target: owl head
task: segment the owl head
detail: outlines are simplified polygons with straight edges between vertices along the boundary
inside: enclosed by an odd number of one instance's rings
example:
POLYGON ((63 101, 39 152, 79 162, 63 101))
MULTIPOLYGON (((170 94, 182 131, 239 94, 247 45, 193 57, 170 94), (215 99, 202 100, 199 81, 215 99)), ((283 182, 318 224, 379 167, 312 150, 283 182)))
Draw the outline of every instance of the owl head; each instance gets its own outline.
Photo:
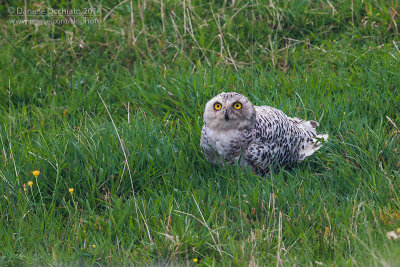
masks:
POLYGON ((222 93, 216 96, 206 103, 204 114, 204 120, 208 127, 216 129, 243 129, 251 127, 255 121, 255 109, 251 102, 244 96, 237 93, 231 92, 229 93, 222 93))

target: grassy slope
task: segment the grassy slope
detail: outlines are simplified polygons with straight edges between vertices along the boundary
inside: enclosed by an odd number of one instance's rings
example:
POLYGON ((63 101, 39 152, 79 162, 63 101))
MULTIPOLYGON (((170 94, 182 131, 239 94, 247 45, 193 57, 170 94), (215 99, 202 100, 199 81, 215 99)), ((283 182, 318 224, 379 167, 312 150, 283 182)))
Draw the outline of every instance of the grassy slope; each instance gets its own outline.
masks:
MULTIPOLYGON (((132 14, 129 2, 115 8, 102 24, 73 27, 69 25, 45 26, 10 25, 7 13, 8 4, 1 5, 2 20, 0 46, 1 167, 0 172, 0 264, 71 264, 172 263, 191 264, 195 257, 205 265, 220 263, 245 265, 306 264, 373 265, 394 264, 400 256, 400 244, 386 239, 386 232, 399 227, 400 146, 399 130, 388 119, 400 126, 400 45, 396 22, 399 18, 399 1, 355 1, 331 2, 282 1, 273 5, 268 1, 207 2, 148 1, 134 2, 132 14), (267 104, 282 109, 289 115, 319 120, 321 133, 330 133, 331 139, 317 154, 295 168, 266 177, 259 177, 236 167, 221 169, 208 165, 199 147, 199 141, 203 107, 207 100, 220 91, 236 91, 247 95, 255 105, 267 104), (25 192, 22 186, 30 180, 34 181, 33 187, 25 192), (36 180, 30 172, 38 168, 42 173, 36 180), (122 150, 113 122, 123 143, 122 150), (67 192, 73 186, 74 194, 67 192)), ((57 5, 49 1, 35 7, 66 7, 82 9, 87 4, 77 1, 70 5, 57 5)), ((103 1, 98 17, 103 19, 116 4, 103 1)))

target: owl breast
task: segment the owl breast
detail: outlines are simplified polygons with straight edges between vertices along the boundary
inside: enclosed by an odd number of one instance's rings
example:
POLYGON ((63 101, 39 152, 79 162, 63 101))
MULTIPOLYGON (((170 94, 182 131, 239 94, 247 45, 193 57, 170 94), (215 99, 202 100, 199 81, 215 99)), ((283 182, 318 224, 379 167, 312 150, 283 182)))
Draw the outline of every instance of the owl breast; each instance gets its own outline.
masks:
POLYGON ((208 128, 205 124, 203 127, 201 144, 203 148, 210 148, 210 152, 208 156, 208 160, 223 165, 223 160, 233 164, 237 161, 240 156, 246 149, 249 142, 251 138, 249 131, 245 129, 241 130, 237 129, 231 129, 225 130, 208 128))

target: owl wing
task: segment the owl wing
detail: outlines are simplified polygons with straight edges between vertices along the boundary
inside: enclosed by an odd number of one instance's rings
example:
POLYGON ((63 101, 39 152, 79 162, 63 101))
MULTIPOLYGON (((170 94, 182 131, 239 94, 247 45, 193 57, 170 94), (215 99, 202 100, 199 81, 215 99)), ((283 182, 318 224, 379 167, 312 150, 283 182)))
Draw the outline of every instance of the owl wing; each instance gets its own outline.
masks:
POLYGON ((272 107, 266 106, 256 106, 256 124, 253 131, 254 136, 256 141, 265 144, 278 144, 282 141, 295 133, 299 131, 298 127, 294 127, 294 125, 290 118, 284 113, 282 111, 272 107))
POLYGON ((292 163, 296 157, 295 152, 295 144, 294 140, 290 140, 291 132, 295 131, 292 127, 292 123, 286 115, 281 110, 266 106, 259 107, 256 107, 256 123, 252 131, 253 140, 247 147, 245 160, 250 167, 256 172, 264 174, 268 172, 271 168, 276 169, 279 165, 283 166, 292 163))
POLYGON ((246 155, 246 159, 249 165, 256 171, 263 173, 267 172, 270 168, 275 169, 281 166, 287 166, 296 162, 299 158, 299 151, 302 144, 306 139, 316 135, 316 133, 310 132, 309 133, 297 125, 298 123, 295 119, 289 118, 286 114, 279 110, 268 106, 263 106, 259 107, 256 107, 256 124, 253 130, 253 141, 248 147, 246 155))
POLYGON ((315 128, 319 125, 314 121, 307 121, 297 118, 291 118, 281 111, 277 109, 266 106, 256 107, 256 124, 253 130, 253 141, 248 147, 246 154, 246 160, 250 166, 260 172, 266 172, 271 168, 275 169, 279 166, 283 166, 290 165, 311 155, 321 147, 320 138, 327 140, 329 135, 318 135, 315 128))

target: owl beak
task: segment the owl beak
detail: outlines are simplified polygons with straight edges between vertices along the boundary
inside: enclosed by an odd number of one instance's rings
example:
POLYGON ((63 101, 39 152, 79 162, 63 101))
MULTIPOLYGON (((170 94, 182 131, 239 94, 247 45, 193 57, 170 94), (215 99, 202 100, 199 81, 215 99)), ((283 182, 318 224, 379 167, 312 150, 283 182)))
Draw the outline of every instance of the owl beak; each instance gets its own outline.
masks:
POLYGON ((229 119, 228 111, 226 109, 224 117, 227 122, 229 119))

